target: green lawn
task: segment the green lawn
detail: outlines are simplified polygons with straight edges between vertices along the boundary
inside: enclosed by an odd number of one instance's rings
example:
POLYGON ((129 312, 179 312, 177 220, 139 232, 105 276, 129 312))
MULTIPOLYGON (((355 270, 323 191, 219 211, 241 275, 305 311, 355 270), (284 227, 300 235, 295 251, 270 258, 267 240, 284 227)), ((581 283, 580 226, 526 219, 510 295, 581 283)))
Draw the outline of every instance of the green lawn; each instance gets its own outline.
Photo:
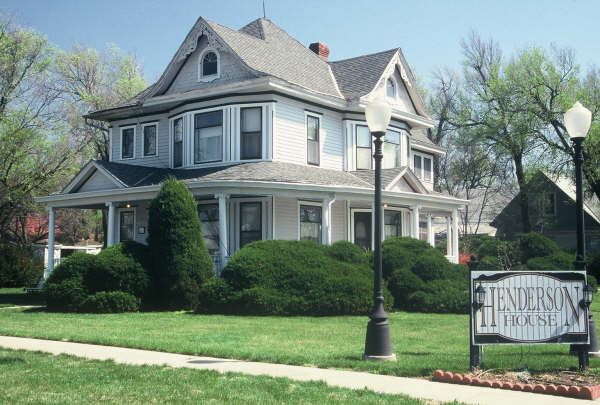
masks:
POLYGON ((0 403, 9 404, 23 403, 46 404, 105 403, 124 404, 173 403, 281 403, 320 403, 421 404, 421 401, 403 396, 377 394, 366 390, 354 390, 329 387, 322 382, 296 382, 289 379, 251 376, 231 373, 221 374, 211 371, 173 368, 154 366, 128 366, 106 361, 90 361, 62 355, 58 356, 29 352, 4 350, 0 349, 0 379, 2 386, 0 393, 0 403))
MULTIPOLYGON (((385 363, 365 362, 361 360, 367 321, 367 317, 254 317, 207 315, 198 315, 182 312, 161 312, 99 315, 48 313, 42 310, 0 309, 0 334, 104 344, 182 353, 302 365, 343 368, 406 376, 428 376, 437 368, 465 372, 468 368, 468 319, 466 315, 421 314, 398 312, 390 315, 392 339, 398 361, 385 363)), ((532 371, 567 369, 577 367, 577 359, 568 355, 568 345, 495 346, 486 348, 484 358, 486 368, 526 368, 532 371)), ((591 367, 600 371, 600 359, 591 359, 591 367)), ((600 303, 594 303, 594 310, 600 310, 600 303)))

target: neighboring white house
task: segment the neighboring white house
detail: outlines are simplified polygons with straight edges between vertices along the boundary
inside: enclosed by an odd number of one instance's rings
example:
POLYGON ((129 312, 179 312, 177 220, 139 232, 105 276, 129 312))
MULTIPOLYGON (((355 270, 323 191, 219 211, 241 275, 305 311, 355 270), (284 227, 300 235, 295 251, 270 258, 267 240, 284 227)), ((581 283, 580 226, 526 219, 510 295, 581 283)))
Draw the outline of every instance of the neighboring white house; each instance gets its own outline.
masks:
POLYGON ((37 199, 49 208, 51 230, 56 208, 108 208, 108 245, 128 240, 147 241, 148 202, 156 195, 162 180, 171 175, 184 182, 197 199, 204 234, 218 267, 243 245, 259 239, 309 239, 326 244, 347 239, 369 250, 373 242, 372 206, 374 180, 371 137, 365 123, 364 108, 374 95, 384 91, 393 107, 392 120, 385 138, 383 168, 384 236, 413 236, 433 242, 432 218, 444 218, 452 236, 448 241, 449 259, 458 261, 458 210, 466 201, 433 192, 433 157, 446 153, 419 131, 435 124, 426 112, 413 75, 399 48, 329 63, 329 49, 321 42, 305 47, 268 19, 260 18, 237 31, 199 17, 159 80, 127 103, 104 110, 88 113, 88 118, 110 123, 110 161, 90 161, 61 192, 37 199))

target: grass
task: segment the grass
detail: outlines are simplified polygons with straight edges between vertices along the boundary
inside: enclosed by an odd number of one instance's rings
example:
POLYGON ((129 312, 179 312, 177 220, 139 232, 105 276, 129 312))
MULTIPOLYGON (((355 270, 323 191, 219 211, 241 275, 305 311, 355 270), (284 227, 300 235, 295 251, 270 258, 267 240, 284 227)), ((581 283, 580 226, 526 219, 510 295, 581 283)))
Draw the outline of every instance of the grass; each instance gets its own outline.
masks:
POLYGON ((404 396, 379 394, 365 390, 354 390, 330 387, 321 382, 297 382, 287 379, 245 375, 233 373, 221 374, 213 371, 171 368, 156 366, 129 366, 107 361, 91 361, 63 355, 59 356, 28 352, 4 350, 0 349, 0 379, 2 386, 0 393, 0 403, 70 404, 105 403, 113 404, 182 403, 226 403, 295 404, 317 403, 321 404, 340 403, 393 404, 417 405, 423 402, 404 396))
MULTIPOLYGON (((437 368, 455 371, 466 371, 468 367, 468 317, 464 315, 425 314, 398 312, 390 315, 391 331, 397 362, 376 363, 361 361, 367 321, 367 317, 269 317, 198 315, 182 312, 159 312, 99 315, 95 314, 75 314, 49 313, 42 310, 5 309, 0 311, 0 334, 102 344, 171 352, 330 368, 342 368, 405 376, 428 376, 437 368)), ((568 345, 542 345, 514 346, 486 346, 484 354, 484 367, 498 369, 527 369, 533 372, 570 369, 577 367, 577 358, 568 355, 568 345)), ((600 359, 593 358, 591 362, 591 371, 600 373, 600 359)), ((594 302, 593 307, 599 320, 600 303, 594 302)))

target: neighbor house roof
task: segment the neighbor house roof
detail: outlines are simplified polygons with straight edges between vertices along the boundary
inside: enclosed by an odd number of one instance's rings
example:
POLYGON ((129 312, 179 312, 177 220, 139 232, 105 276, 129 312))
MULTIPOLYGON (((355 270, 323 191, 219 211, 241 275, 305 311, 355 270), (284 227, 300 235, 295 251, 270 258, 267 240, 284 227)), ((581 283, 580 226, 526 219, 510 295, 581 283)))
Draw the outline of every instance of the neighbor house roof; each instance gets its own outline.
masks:
MULTIPOLYGON (((564 193, 573 201, 576 201, 576 188, 574 182, 570 178, 563 176, 553 176, 547 173, 543 174, 560 189, 564 193)), ((594 220, 600 224, 600 204, 595 196, 585 198, 583 203, 585 212, 589 214, 594 220)))

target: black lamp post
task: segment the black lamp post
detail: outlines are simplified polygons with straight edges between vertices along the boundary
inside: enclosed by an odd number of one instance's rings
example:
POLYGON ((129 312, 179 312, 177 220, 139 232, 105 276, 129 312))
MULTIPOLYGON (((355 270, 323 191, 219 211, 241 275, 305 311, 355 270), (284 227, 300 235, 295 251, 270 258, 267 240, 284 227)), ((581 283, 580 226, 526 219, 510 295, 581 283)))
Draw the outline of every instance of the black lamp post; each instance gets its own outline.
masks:
POLYGON ((366 120, 370 131, 374 139, 375 151, 373 155, 375 162, 374 231, 374 307, 367 328, 365 347, 363 358, 367 360, 395 360, 395 356, 392 352, 389 327, 388 316, 384 308, 384 303, 382 280, 381 232, 382 214, 381 189, 381 164, 383 156, 382 144, 391 116, 391 107, 382 97, 370 103, 365 110, 366 120))
MULTIPOLYGON (((591 125, 592 115, 590 111, 578 102, 576 102, 573 107, 564 114, 564 120, 565 126, 570 137, 573 142, 575 155, 574 157, 576 184, 576 226, 577 246, 576 259, 574 263, 576 270, 586 271, 585 254, 584 212, 583 205, 583 187, 582 183, 583 175, 583 164, 584 160, 582 148, 582 143, 587 135, 591 125)), ((585 369, 589 365, 588 352, 598 352, 598 345, 597 334, 595 328, 595 323, 592 317, 591 311, 589 311, 588 324, 590 339, 590 345, 580 345, 577 349, 580 360, 580 368, 585 369)))

